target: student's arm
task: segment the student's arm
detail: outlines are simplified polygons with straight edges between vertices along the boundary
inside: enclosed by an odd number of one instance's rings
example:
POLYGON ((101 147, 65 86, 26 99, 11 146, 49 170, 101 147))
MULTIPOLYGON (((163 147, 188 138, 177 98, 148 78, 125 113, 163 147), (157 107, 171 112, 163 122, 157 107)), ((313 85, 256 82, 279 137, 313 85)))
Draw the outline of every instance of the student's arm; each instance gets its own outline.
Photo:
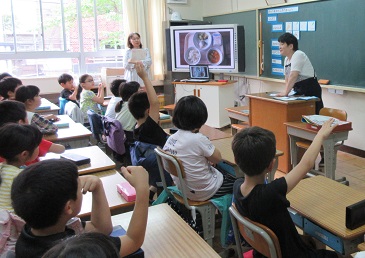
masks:
POLYGON ((287 193, 289 193, 299 182, 313 166, 316 159, 320 150, 321 146, 323 142, 328 136, 332 131, 336 125, 332 126, 331 125, 334 120, 332 117, 330 120, 326 121, 322 127, 318 132, 312 143, 308 149, 303 156, 301 160, 298 165, 291 170, 285 177, 287 184, 287 193))
POLYGON ((144 240, 147 222, 149 201, 149 191, 148 174, 146 170, 142 167, 129 166, 128 168, 122 167, 121 170, 122 174, 135 189, 136 191, 136 199, 134 209, 128 229, 125 235, 120 237, 121 241, 121 248, 120 253, 121 257, 123 257, 134 252, 140 248, 144 240))
POLYGON ((98 86, 98 94, 92 98, 93 101, 99 104, 103 104, 104 100, 104 87, 102 83, 101 82, 98 86))
POLYGON ((221 160, 222 162, 222 157, 220 152, 216 147, 213 153, 210 157, 206 158, 209 159, 207 160, 214 164, 216 164, 220 162, 221 160))
POLYGON ((52 143, 52 144, 49 149, 48 151, 51 152, 59 154, 63 153, 65 150, 65 146, 64 146, 60 144, 58 144, 52 143))
POLYGON ((56 133, 58 129, 57 126, 53 125, 54 124, 50 121, 37 114, 38 113, 34 114, 30 123, 36 125, 42 133, 43 134, 52 134, 56 133))
POLYGON ((159 122, 159 106, 160 106, 157 95, 153 86, 152 85, 151 81, 149 80, 148 75, 142 63, 138 61, 135 65, 136 72, 143 81, 145 85, 145 90, 146 90, 150 106, 149 112, 149 116, 157 123, 159 122))
POLYGON ((278 94, 277 96, 287 96, 293 87, 299 75, 299 71, 291 71, 289 77, 285 79, 285 83, 286 87, 284 92, 278 94))
POLYGON ((87 232, 94 231, 102 233, 108 235, 112 232, 113 227, 112 225, 110 209, 107 200, 104 190, 102 182, 98 177, 90 175, 85 176, 80 176, 81 185, 84 193, 88 192, 92 192, 92 200, 91 221, 86 222, 85 231, 87 232))
POLYGON ((74 90, 71 95, 68 96, 68 99, 71 100, 76 101, 77 100, 77 96, 79 88, 80 87, 75 87, 74 90))

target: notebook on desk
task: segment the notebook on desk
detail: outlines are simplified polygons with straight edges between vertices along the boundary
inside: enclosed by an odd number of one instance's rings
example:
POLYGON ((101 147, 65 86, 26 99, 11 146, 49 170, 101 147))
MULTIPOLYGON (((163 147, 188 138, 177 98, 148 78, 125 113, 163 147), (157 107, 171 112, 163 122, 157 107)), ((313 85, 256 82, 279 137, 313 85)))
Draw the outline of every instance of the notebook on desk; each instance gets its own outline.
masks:
POLYGON ((209 69, 208 65, 189 65, 189 74, 190 78, 188 79, 182 80, 180 81, 191 82, 198 82, 196 83, 203 82, 208 82, 210 81, 209 74, 209 69))

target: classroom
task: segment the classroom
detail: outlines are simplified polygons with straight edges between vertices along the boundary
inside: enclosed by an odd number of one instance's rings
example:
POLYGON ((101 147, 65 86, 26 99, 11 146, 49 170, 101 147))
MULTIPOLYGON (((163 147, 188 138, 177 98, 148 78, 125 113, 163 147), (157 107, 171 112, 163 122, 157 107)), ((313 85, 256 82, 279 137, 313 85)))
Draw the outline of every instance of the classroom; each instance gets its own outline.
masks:
MULTIPOLYGON (((68 35, 46 29, 56 23, 67 25, 67 19, 79 15, 86 1, 76 0, 51 0, 52 5, 70 4, 70 8, 59 18, 52 21, 41 13, 31 18, 44 19, 41 31, 46 31, 44 39, 26 32, 22 39, 18 26, 13 25, 16 37, 6 32, 0 40, 0 73, 7 72, 22 80, 23 85, 36 85, 40 90, 42 105, 50 106, 52 110, 68 128, 59 128, 57 135, 45 135, 45 140, 65 146, 67 154, 81 154, 90 157, 89 163, 78 167, 79 175, 96 175, 102 182, 111 213, 113 226, 121 226, 126 230, 133 215, 134 200, 129 201, 117 191, 116 182, 127 182, 118 170, 118 163, 95 137, 93 131, 60 112, 59 96, 62 89, 56 78, 63 72, 72 74, 76 86, 81 75, 88 72, 96 85, 103 82, 104 112, 112 94, 108 85, 115 79, 123 79, 126 73, 123 67, 123 59, 128 48, 126 40, 130 32, 139 32, 143 47, 149 49, 152 61, 151 81, 160 102, 160 126, 167 132, 173 126, 172 121, 173 110, 178 100, 189 95, 197 95, 208 108, 208 120, 200 130, 222 154, 223 160, 234 168, 237 176, 242 172, 233 156, 231 144, 234 135, 241 127, 235 128, 230 124, 257 125, 273 131, 277 138, 275 160, 272 172, 265 177, 266 183, 286 175, 300 161, 298 143, 304 139, 312 141, 317 136, 317 131, 296 128, 301 116, 314 114, 314 101, 284 101, 286 105, 272 100, 271 95, 285 90, 284 59, 280 56, 277 38, 288 31, 298 37, 299 49, 307 54, 312 63, 321 87, 324 107, 345 110, 352 127, 344 132, 334 132, 323 144, 321 154, 327 164, 320 176, 312 176, 299 182, 298 186, 286 196, 290 202, 289 213, 297 229, 315 238, 317 243, 347 257, 363 257, 360 251, 365 251, 365 221, 350 231, 347 225, 348 207, 365 199, 365 143, 363 134, 365 127, 364 111, 365 74, 362 70, 365 54, 361 49, 365 38, 364 17, 365 3, 361 0, 133 0, 107 0, 115 4, 119 17, 105 22, 95 11, 77 22, 86 26, 70 33, 74 41, 67 42, 68 35), (216 61, 218 68, 209 67, 208 82, 200 83, 186 81, 191 78, 190 64, 185 49, 201 48, 206 55, 198 58, 210 66, 212 62, 204 44, 209 41, 216 43, 216 53, 229 52, 216 42, 227 39, 224 33, 232 28, 239 37, 238 45, 231 45, 236 49, 230 65, 221 60, 216 61), (191 25, 197 25, 209 32, 208 41, 200 39, 200 46, 196 45, 195 35, 189 31, 191 25), (279 115, 277 121, 275 112, 282 112, 295 119, 286 120, 279 115), (38 40, 33 50, 29 44, 31 37, 38 40), (108 31, 116 38, 110 40, 105 36, 108 31), (246 111, 239 117, 235 116, 236 111, 246 111), (284 124, 280 130, 276 127, 275 123, 284 124), (342 141, 339 151, 332 151, 342 141), (323 197, 323 203, 319 203, 318 196, 323 197), (220 70, 219 63, 227 66, 220 70), (13 37, 15 43, 7 43, 13 37), (299 113, 311 110, 310 114, 299 113), (250 115, 261 112, 254 118, 250 115)), ((195 219, 195 208, 201 215, 201 230, 190 222, 186 223, 169 202, 149 206, 146 237, 141 247, 144 257, 242 257, 237 252, 242 252, 245 247, 234 245, 224 247, 224 231, 226 220, 234 220, 233 239, 240 233, 229 205, 223 212, 209 202, 187 211, 195 219), (205 222, 218 217, 220 222, 205 222)), ((92 192, 85 195, 79 216, 83 221, 91 218, 92 192)), ((23 1, 29 7, 51 8, 41 0, 23 1)), ((98 0, 88 0, 88 7, 105 13, 98 0)), ((61 154, 48 153, 42 160, 59 159, 61 154)), ((9 14, 11 0, 6 0, 5 13, 9 14)), ((22 0, 16 0, 13 11, 17 11, 22 0)), ((37 110, 39 114, 52 114, 47 110, 37 110)), ((319 170, 319 156, 316 161, 315 170, 319 170)), ((158 168, 167 170, 162 161, 158 168)), ((4 26, 8 28, 13 23, 5 22, 4 26)), ((208 66, 194 69, 201 72, 208 66)), ((138 250, 132 257, 141 257, 138 250)), ((179 203, 184 207, 184 200, 180 197, 179 203)), ((255 257, 247 252, 243 257, 255 257)))

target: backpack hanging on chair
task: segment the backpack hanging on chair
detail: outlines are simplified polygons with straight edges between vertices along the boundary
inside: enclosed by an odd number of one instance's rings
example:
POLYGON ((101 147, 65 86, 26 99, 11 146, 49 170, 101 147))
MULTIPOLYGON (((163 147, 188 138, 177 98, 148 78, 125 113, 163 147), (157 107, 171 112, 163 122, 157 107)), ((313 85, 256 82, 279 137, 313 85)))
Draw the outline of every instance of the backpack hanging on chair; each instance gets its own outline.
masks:
POLYGON ((126 150, 125 149, 125 139, 126 141, 125 134, 123 128, 121 124, 118 120, 109 118, 109 117, 104 116, 102 118, 104 130, 105 135, 107 140, 107 144, 111 150, 112 149, 115 152, 121 155, 125 154, 126 150))

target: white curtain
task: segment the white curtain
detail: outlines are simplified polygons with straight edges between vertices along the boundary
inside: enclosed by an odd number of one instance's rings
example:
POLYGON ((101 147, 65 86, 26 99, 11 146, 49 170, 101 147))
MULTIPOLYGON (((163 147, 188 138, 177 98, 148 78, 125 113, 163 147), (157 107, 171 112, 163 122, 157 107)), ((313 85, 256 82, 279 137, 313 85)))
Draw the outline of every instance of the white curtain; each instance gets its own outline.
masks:
POLYGON ((122 0, 123 6, 124 26, 126 39, 125 40, 126 43, 128 35, 132 32, 138 32, 141 36, 141 41, 144 47, 146 47, 150 50, 152 61, 151 73, 154 80, 163 80, 163 32, 162 26, 165 16, 165 0, 122 0))

